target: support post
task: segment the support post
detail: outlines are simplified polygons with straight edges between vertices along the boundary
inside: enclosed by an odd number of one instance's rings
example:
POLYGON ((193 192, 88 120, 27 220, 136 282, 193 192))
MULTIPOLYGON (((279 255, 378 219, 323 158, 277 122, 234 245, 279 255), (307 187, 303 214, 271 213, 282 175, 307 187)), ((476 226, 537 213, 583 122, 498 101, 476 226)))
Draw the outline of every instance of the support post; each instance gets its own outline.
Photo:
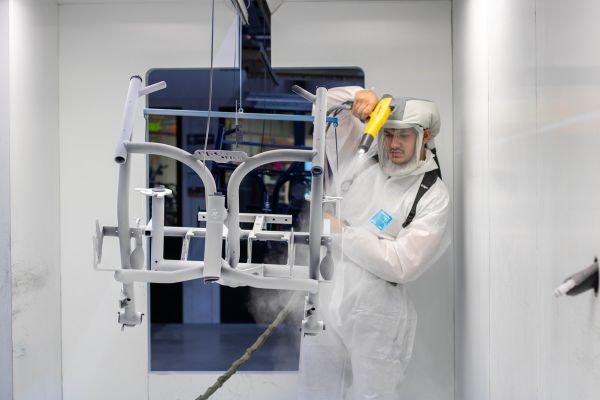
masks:
MULTIPOLYGON (((309 240, 309 279, 319 280, 319 268, 323 217, 322 213, 323 205, 324 164, 325 156, 325 140, 326 120, 327 100, 326 96, 327 92, 325 88, 318 88, 316 95, 315 105, 313 109, 314 121, 313 148, 316 152, 311 171, 312 176, 311 185, 310 223, 309 240)), ((318 292, 313 293, 309 293, 306 299, 305 310, 305 317, 302 323, 302 329, 305 334, 315 334, 320 332, 324 327, 323 323, 319 318, 319 309, 318 292)))

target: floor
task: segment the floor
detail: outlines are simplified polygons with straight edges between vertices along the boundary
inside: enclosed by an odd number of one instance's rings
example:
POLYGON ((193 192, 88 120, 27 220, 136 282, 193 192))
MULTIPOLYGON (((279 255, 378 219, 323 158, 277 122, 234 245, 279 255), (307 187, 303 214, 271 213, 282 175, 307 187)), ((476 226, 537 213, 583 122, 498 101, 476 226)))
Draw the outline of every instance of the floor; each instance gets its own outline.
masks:
MULTIPOLYGON (((244 354, 245 350, 252 344, 265 329, 267 325, 249 324, 155 324, 151 325, 151 371, 226 371, 232 363, 244 354)), ((300 333, 296 325, 281 324, 271 336, 239 370, 243 371, 297 371, 299 356, 300 333)))

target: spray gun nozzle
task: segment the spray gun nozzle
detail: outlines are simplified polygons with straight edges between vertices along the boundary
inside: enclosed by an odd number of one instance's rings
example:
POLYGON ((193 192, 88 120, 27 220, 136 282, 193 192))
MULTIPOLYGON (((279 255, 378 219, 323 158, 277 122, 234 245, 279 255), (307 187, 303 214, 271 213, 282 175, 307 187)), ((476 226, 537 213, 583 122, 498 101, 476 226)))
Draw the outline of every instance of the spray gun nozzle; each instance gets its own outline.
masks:
POLYGON ((358 148, 358 153, 360 154, 364 154, 370 147, 375 137, 370 134, 364 133, 358 148))

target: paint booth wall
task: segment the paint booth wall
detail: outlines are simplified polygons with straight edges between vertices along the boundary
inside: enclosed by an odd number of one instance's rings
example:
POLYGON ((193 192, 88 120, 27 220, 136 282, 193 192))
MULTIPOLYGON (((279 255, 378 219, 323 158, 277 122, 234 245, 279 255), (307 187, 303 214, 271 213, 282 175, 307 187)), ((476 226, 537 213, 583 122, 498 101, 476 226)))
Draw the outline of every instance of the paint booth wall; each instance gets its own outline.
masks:
MULTIPOLYGON (((10 229, 10 285, 1 289, 12 289, 11 317, 2 320, 1 324, 11 330, 12 350, 12 382, 8 383, 15 399, 61 399, 61 342, 60 275, 59 137, 58 120, 58 15, 56 1, 8 1, 8 19, 3 19, 0 25, 8 28, 8 52, 9 80, 7 86, 2 85, 2 94, 7 93, 9 100, 9 119, 2 110, 2 121, 8 121, 10 134, 8 151, 2 146, 2 190, 10 194, 10 202, 1 202, 3 236, 5 229, 10 229), (4 223, 6 209, 10 214, 10 225, 4 223), (10 173, 10 184, 6 186, 5 173, 10 173)), ((2 368, 2 375, 11 380, 10 367, 7 374, 2 368)))
MULTIPOLYGON (((0 370, 5 372, 0 375, 0 398, 12 398, 12 359, 13 355, 12 348, 12 291, 10 249, 10 157, 10 153, 9 94, 7 90, 0 92, 0 187, 5 188, 0 193, 0 336, 0 370)), ((9 87, 9 23, 8 0, 0 0, 0 87, 9 87)))
MULTIPOLYGON (((116 190, 117 168, 112 159, 129 77, 156 67, 205 67, 209 66, 210 2, 166 2, 65 4, 59 5, 60 159, 60 184, 63 339, 63 387, 65 399, 80 399, 189 398, 202 392, 218 375, 209 373, 177 374, 148 374, 147 359, 148 336, 147 324, 122 332, 115 318, 120 289, 110 273, 93 272, 91 268, 91 239, 95 219, 106 225, 116 224, 116 190)), ((400 2, 391 5, 397 18, 434 18, 434 33, 411 39, 420 56, 433 54, 420 63, 415 55, 409 63, 401 55, 405 48, 395 40, 393 46, 398 55, 384 68, 374 60, 389 51, 388 47, 363 47, 357 52, 355 43, 363 34, 341 20, 361 20, 373 5, 380 8, 366 23, 365 31, 391 29, 394 21, 388 21, 385 29, 378 20, 390 11, 386 2, 372 2, 368 5, 354 2, 297 3, 290 0, 273 15, 273 63, 277 66, 309 66, 360 65, 365 69, 368 85, 395 92, 428 97, 438 101, 446 125, 440 143, 444 169, 451 178, 451 119, 450 2, 400 2), (293 10, 317 6, 321 9, 304 17, 316 24, 305 43, 298 43, 297 30, 284 30, 285 26, 300 23, 293 10), (286 47, 292 43, 315 50, 303 58, 286 47), (326 39, 332 19, 340 21, 340 35, 326 39), (334 39, 343 50, 328 54, 334 39), (408 75, 397 81, 398 64, 408 75), (324 41, 310 41, 311 35, 323 36, 324 41), (360 60, 349 55, 361 53, 360 60)), ((422 319, 421 332, 414 364, 409 374, 406 390, 411 393, 424 386, 441 399, 452 398, 452 258, 448 255, 410 289, 422 319)), ((235 376, 214 399, 258 398, 265 399, 291 399, 295 397, 296 373, 244 373, 235 376)), ((217 1, 215 43, 218 49, 233 20, 231 11, 217 1)), ((145 186, 145 165, 142 157, 135 155, 131 187, 145 186)), ((144 199, 132 193, 131 219, 145 216, 144 199)), ((144 128, 140 101, 133 140, 143 140, 144 128)), ((145 305, 146 293, 144 285, 138 285, 138 304, 145 305)), ((110 266, 110 256, 104 260, 110 266)))
POLYGON ((461 400, 502 399, 595 399, 600 388, 600 304, 590 291, 575 297, 554 298, 553 290, 569 275, 589 265, 600 252, 600 191, 596 182, 600 164, 597 150, 600 146, 600 53, 594 50, 600 46, 599 4, 592 0, 582 0, 575 4, 558 1, 514 0, 500 2, 455 0, 453 4, 455 210, 455 236, 464 239, 456 245, 456 398, 461 400))

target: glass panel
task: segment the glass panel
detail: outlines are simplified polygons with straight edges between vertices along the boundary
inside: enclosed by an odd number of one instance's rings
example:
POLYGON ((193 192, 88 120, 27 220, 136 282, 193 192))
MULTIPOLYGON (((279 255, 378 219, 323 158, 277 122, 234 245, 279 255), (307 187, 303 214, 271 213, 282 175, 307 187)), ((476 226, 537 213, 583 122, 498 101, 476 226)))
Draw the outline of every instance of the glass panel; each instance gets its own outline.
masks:
MULTIPOLYGON (((181 226, 181 167, 178 162, 170 158, 156 155, 149 155, 148 161, 149 165, 148 176, 149 187, 163 186, 173 191, 173 195, 165 198, 165 226, 181 226)), ((150 284, 151 301, 150 306, 151 321, 162 321, 166 323, 181 323, 183 319, 182 307, 183 303, 183 287, 181 282, 171 284, 150 284), (158 299, 169 299, 167 301, 158 299)), ((148 117, 147 127, 148 131, 148 141, 166 144, 178 147, 180 143, 179 137, 180 129, 179 118, 174 116, 163 116, 153 115, 148 117)), ((166 259, 179 259, 182 241, 180 238, 166 237, 164 243, 164 255, 166 259)), ((150 199, 148 200, 148 211, 151 215, 150 199)))
MULTIPOLYGON (((151 285, 151 371, 217 371, 227 369, 262 332, 284 306, 292 293, 285 291, 264 290, 246 287, 231 288, 196 280, 179 284, 180 292, 174 289, 167 293, 164 285, 151 285)), ((365 84, 362 70, 355 68, 308 69, 274 69, 279 84, 261 74, 254 75, 244 70, 242 105, 246 113, 310 114, 312 105, 292 92, 291 85, 297 84, 313 92, 318 86, 329 87, 365 84)), ((310 188, 310 166, 303 163, 278 162, 258 168, 246 177, 240 187, 240 212, 289 214, 293 215, 294 231, 307 230, 308 208, 306 196, 310 188)), ((252 120, 239 120, 239 130, 235 129, 235 118, 211 118, 207 148, 245 151, 249 156, 282 147, 310 148, 312 144, 312 123, 252 120)), ((167 89, 151 94, 148 98, 148 107, 199 110, 208 110, 209 69, 156 69, 148 73, 148 85, 163 80, 167 82, 167 89)), ((303 298, 289 317, 241 369, 248 371, 297 371, 303 298)), ((177 188, 172 188, 178 197, 173 209, 178 211, 178 226, 198 226, 197 213, 205 210, 204 189, 199 178, 188 167, 176 167, 160 157, 150 159, 151 184, 171 183, 173 171, 177 171, 177 188), (155 174, 162 168, 162 175, 155 174)), ((204 147, 208 124, 205 118, 152 117, 148 119, 149 139, 175 144, 191 153, 204 147)), ((239 98, 239 69, 216 69, 214 73, 212 111, 234 111, 239 98)), ((287 248, 279 243, 254 242, 252 249, 252 262, 285 263, 287 248)), ((206 162, 217 182, 217 189, 224 193, 234 165, 206 162)), ((202 239, 192 239, 188 260, 202 260, 204 243, 202 239)), ((247 247, 245 241, 241 247, 241 262, 247 261, 247 247)), ((304 249, 298 249, 296 258, 302 260, 304 249)), ((269 230, 290 229, 286 227, 269 226, 269 230)), ((300 261, 296 264, 306 265, 308 261, 300 261)), ((180 251, 181 239, 175 247, 180 251)))

